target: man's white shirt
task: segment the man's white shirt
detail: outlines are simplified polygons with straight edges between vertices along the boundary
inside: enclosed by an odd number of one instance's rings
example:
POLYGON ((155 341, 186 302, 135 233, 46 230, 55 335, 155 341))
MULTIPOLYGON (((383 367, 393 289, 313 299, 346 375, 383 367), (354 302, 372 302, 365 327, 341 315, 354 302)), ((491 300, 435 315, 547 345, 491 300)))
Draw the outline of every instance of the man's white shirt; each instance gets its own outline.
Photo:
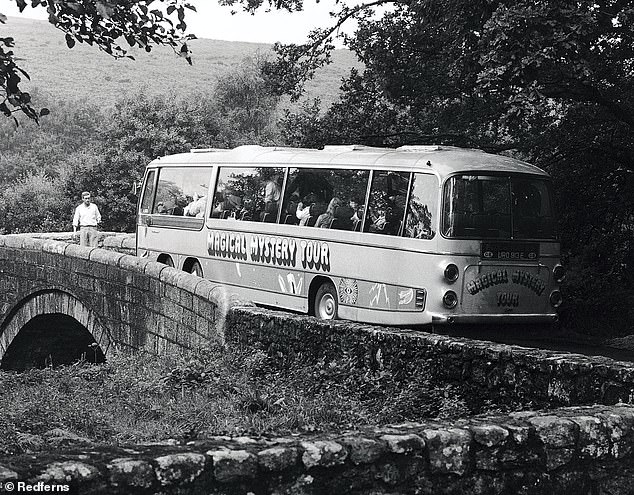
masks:
POLYGON ((101 215, 95 203, 91 203, 87 206, 83 203, 82 203, 76 207, 73 223, 73 227, 81 227, 92 226, 96 227, 101 221, 101 215))

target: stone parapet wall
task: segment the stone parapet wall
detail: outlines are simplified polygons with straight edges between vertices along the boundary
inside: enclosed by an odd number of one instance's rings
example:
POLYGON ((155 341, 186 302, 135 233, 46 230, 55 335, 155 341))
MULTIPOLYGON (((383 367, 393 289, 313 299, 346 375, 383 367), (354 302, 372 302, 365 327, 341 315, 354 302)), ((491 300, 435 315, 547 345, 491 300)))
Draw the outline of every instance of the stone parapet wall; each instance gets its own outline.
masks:
MULTIPOLYGON (((103 232, 99 231, 97 237, 97 247, 132 255, 136 255, 136 237, 134 233, 108 232, 103 232)), ((70 232, 54 232, 50 233, 37 233, 15 234, 18 236, 49 240, 55 240, 75 244, 79 244, 79 236, 70 232)))
POLYGON ((342 433, 283 438, 218 437, 181 445, 174 443, 132 446, 118 449, 93 445, 52 455, 20 456, 0 460, 0 482, 64 484, 77 493, 113 494, 154 493, 339 495, 348 494, 481 494, 496 493, 544 495, 624 494, 630 493, 634 470, 634 406, 594 406, 562 409, 543 413, 519 413, 506 416, 486 416, 448 423, 435 422, 417 423, 342 433))
POLYGON ((323 322, 312 318, 258 308, 235 308, 227 317, 226 338, 228 342, 251 345, 257 343, 271 352, 301 354, 306 360, 334 359, 343 355, 355 356, 358 364, 373 369, 387 368, 402 371, 411 368, 413 362, 430 363, 435 379, 443 383, 460 386, 466 392, 473 403, 491 401, 495 404, 539 408, 589 404, 634 403, 634 362, 618 362, 608 358, 565 353, 446 336, 411 330, 379 327, 343 321, 323 322))

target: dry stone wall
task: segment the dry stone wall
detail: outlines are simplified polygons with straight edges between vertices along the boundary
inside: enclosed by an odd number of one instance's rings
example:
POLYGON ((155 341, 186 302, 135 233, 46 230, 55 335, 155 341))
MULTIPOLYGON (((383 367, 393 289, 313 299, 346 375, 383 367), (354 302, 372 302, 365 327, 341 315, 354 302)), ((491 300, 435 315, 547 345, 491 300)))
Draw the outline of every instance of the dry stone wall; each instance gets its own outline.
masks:
POLYGON ((23 481, 34 486, 39 482, 62 485, 76 493, 122 494, 147 493, 323 495, 340 494, 530 494, 534 495, 567 494, 582 495, 631 493, 634 470, 634 407, 622 405, 613 407, 597 406, 560 409, 545 413, 527 412, 501 416, 482 416, 460 421, 415 423, 336 434, 281 438, 218 437, 179 445, 175 442, 149 445, 137 445, 117 449, 94 445, 46 456, 19 456, 0 460, 0 483, 23 481))

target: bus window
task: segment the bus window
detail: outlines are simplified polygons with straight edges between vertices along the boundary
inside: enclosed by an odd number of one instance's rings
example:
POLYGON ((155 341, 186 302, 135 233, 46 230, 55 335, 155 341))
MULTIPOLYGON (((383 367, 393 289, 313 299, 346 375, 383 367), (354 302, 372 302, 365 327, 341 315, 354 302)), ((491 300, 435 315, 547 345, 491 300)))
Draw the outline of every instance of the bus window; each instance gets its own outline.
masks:
POLYGON ((156 170, 151 170, 147 175, 144 192, 143 191, 141 206, 141 213, 148 214, 151 212, 153 199, 154 199, 156 170))
POLYGON ((342 230, 354 230, 359 228, 363 217, 363 204, 369 177, 369 171, 365 170, 317 169, 290 169, 282 212, 281 222, 288 224, 294 224, 342 230))
POLYGON ((276 223, 281 202, 281 192, 285 169, 277 167, 245 168, 222 167, 219 172, 211 213, 212 218, 226 219, 230 218, 235 219, 271 223, 276 223))
POLYGON ((434 228, 437 214, 438 192, 438 182, 435 176, 428 174, 415 173, 411 185, 410 196, 404 234, 406 237, 424 239, 431 239, 435 236, 435 232, 434 228))
POLYGON ((397 236, 401 234, 408 188, 411 174, 406 172, 374 171, 364 231, 374 233, 397 236))
POLYGON ((526 179, 522 177, 480 176, 464 175, 453 177, 446 182, 443 203, 443 234, 448 237, 469 238, 497 238, 501 239, 520 238, 538 238, 551 239, 556 238, 549 191, 547 182, 542 179, 526 179))
POLYGON ((443 232, 445 236, 463 238, 509 238, 511 230, 510 213, 510 186, 508 177, 479 175, 454 176, 446 182, 444 194, 444 207, 443 232))
POLYGON ((513 237, 519 239, 535 238, 544 239, 551 239, 556 237, 555 223, 552 212, 550 191, 546 182, 542 180, 517 179, 511 181, 513 212, 513 237))
POLYGON ((164 168, 160 170, 155 203, 152 213, 179 216, 203 217, 205 209, 208 189, 211 176, 211 168, 164 168))

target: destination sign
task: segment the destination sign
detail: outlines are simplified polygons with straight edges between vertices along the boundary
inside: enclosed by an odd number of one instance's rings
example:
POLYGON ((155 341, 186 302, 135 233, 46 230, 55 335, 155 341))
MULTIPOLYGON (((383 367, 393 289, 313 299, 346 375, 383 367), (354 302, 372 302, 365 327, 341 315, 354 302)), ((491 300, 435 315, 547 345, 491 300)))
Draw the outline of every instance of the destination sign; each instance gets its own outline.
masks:
POLYGON ((523 261, 535 261, 539 259, 539 243, 533 243, 486 242, 482 242, 481 249, 481 258, 485 260, 523 261))

